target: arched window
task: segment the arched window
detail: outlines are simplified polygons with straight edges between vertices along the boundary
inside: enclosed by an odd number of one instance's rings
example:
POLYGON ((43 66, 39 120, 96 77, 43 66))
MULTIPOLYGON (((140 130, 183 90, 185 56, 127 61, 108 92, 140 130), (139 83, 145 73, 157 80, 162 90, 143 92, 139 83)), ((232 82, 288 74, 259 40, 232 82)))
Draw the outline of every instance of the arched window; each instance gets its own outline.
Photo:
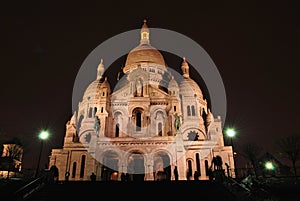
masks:
POLYGON ((86 157, 85 155, 82 155, 81 160, 80 174, 80 178, 83 178, 84 176, 85 163, 86 157))
POLYGON ((116 112, 114 113, 115 129, 115 137, 119 137, 120 135, 120 128, 121 124, 119 124, 123 122, 122 121, 123 117, 122 119, 122 113, 120 112, 116 112))
POLYGON ((195 109, 194 105, 191 106, 192 112, 192 116, 195 116, 195 109))
POLYGON ((101 107, 101 113, 103 113, 103 107, 101 107))
POLYGON ((78 130, 81 126, 81 124, 84 117, 83 115, 80 115, 78 122, 78 130))
POLYGON ((209 169, 208 160, 205 160, 205 166, 206 176, 209 176, 209 169))
POLYGON ((190 106, 187 106, 187 115, 190 116, 191 116, 191 111, 190 106))
POLYGON ((132 128, 137 132, 138 132, 142 131, 143 119, 143 109, 139 107, 135 108, 132 112, 132 123, 135 127, 136 128, 132 128))
POLYGON ((75 162, 73 162, 72 171, 72 176, 70 177, 75 178, 76 172, 76 167, 77 163, 75 162))
POLYGON ((97 112, 97 108, 95 106, 94 109, 94 114, 93 115, 95 116, 97 112))
POLYGON ((192 161, 190 160, 188 160, 188 164, 187 177, 188 181, 192 175, 192 171, 193 173, 192 168, 192 161))
POLYGON ((141 113, 142 112, 138 111, 136 113, 136 131, 141 131, 141 113))
POLYGON ((93 110, 93 108, 89 108, 89 110, 88 117, 91 118, 92 118, 93 110))
POLYGON ((115 137, 119 137, 119 126, 120 126, 118 122, 116 125, 116 126, 115 130, 116 129, 115 133, 115 137))
POLYGON ((162 136, 162 123, 160 121, 158 124, 158 129, 157 127, 158 131, 158 135, 161 136, 162 136))
POLYGON ((196 153, 196 169, 199 173, 200 176, 201 173, 201 169, 200 162, 200 158, 199 153, 196 153))

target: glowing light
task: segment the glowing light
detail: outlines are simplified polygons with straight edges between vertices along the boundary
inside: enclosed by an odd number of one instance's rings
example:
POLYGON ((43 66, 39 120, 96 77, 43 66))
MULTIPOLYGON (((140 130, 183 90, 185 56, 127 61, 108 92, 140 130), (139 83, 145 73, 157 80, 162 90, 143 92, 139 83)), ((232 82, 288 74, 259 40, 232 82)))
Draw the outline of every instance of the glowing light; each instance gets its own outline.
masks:
POLYGON ((232 128, 228 128, 226 131, 226 135, 229 137, 234 137, 236 135, 236 131, 232 128))
POLYGON ((268 170, 274 170, 275 168, 275 167, 272 162, 268 161, 266 162, 265 163, 265 168, 268 170))
POLYGON ((44 130, 44 131, 41 132, 38 137, 40 138, 38 139, 45 140, 49 137, 49 132, 44 130))

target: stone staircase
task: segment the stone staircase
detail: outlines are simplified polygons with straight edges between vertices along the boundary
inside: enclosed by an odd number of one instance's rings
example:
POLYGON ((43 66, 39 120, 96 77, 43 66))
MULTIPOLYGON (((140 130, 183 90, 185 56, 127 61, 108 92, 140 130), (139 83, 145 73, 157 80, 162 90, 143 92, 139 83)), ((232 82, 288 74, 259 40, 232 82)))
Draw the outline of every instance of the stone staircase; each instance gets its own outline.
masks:
POLYGON ((114 200, 118 199, 127 200, 147 200, 151 199, 156 200, 171 200, 169 199, 177 200, 181 199, 186 200, 227 201, 235 201, 237 200, 234 195, 227 190, 221 183, 212 183, 208 181, 200 181, 154 181, 132 182, 124 182, 118 181, 102 182, 98 181, 94 182, 88 181, 77 181, 59 182, 56 184, 47 184, 37 191, 33 193, 24 200, 29 201, 77 201, 104 200, 102 199, 114 200))

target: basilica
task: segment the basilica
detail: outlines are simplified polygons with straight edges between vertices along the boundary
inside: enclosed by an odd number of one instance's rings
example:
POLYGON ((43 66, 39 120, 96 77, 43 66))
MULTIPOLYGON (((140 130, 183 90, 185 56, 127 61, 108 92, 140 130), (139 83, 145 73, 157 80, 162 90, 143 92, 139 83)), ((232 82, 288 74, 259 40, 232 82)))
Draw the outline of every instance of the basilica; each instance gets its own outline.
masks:
POLYGON ((96 180, 101 181, 121 180, 125 178, 132 181, 161 180, 205 180, 209 179, 209 171, 212 166, 212 160, 217 156, 222 159, 222 166, 230 166, 232 176, 234 172, 233 150, 231 146, 225 146, 222 128, 222 120, 220 116, 214 116, 204 95, 198 83, 191 78, 188 58, 182 58, 180 75, 182 79, 176 79, 167 65, 163 54, 150 44, 150 31, 145 20, 140 31, 139 44, 128 53, 123 69, 123 75, 113 89, 104 73, 105 69, 104 60, 99 56, 99 65, 94 67, 97 74, 94 81, 89 84, 85 91, 77 109, 66 124, 66 130, 62 148, 52 150, 49 159, 49 168, 55 165, 59 171, 59 180, 65 180, 65 173, 69 174, 69 180, 90 180, 90 174, 96 175, 96 180))

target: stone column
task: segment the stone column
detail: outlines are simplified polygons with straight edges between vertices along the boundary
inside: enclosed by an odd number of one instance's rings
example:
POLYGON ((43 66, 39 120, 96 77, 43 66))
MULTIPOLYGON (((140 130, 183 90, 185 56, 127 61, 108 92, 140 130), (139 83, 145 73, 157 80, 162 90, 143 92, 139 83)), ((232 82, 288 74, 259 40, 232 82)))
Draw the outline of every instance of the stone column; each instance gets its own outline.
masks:
POLYGON ((175 137, 176 146, 175 144, 176 156, 176 162, 178 170, 179 180, 186 180, 186 165, 185 150, 183 142, 182 134, 178 132, 177 133, 175 137))
POLYGON ((152 181, 154 180, 153 171, 153 160, 152 156, 153 158, 152 154, 150 154, 146 156, 146 172, 145 170, 146 175, 145 180, 152 181))

